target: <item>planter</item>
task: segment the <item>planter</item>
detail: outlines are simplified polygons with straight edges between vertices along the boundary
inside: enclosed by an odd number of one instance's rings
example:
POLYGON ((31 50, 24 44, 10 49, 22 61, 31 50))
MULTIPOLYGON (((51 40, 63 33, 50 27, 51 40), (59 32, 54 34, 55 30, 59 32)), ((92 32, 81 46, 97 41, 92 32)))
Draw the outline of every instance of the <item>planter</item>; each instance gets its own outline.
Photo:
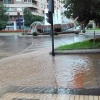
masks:
POLYGON ((79 34, 79 31, 75 31, 75 34, 79 34))
POLYGON ((33 36, 37 36, 39 34, 37 32, 33 32, 33 36))
POLYGON ((87 31, 83 30, 82 29, 82 33, 85 33, 87 31))
POLYGON ((54 32, 54 35, 58 35, 58 32, 54 32))

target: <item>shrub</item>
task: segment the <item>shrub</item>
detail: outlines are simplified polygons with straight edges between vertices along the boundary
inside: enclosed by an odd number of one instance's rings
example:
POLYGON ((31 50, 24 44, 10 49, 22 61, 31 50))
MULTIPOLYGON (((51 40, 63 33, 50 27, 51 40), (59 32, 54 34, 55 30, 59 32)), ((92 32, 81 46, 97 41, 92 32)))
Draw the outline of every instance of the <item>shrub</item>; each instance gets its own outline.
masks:
POLYGON ((75 31, 75 34, 79 34, 79 31, 75 31))
MULTIPOLYGON (((95 41, 96 42, 100 42, 100 38, 96 38, 95 41)), ((88 41, 93 42, 94 42, 94 39, 91 39, 88 41)))
POLYGON ((93 28, 93 25, 92 24, 88 24, 87 27, 88 28, 93 28))
POLYGON ((22 32, 22 35, 26 35, 28 33, 22 32))
POLYGON ((85 33, 87 31, 83 30, 82 29, 82 33, 85 33))
POLYGON ((29 33, 25 33, 28 35, 32 35, 32 34, 28 32, 29 33))
POLYGON ((96 42, 100 42, 100 38, 96 38, 95 40, 96 42))
POLYGON ((54 32, 54 35, 58 35, 58 32, 54 32))
POLYGON ((33 36, 37 36, 38 34, 38 32, 33 32, 33 36))
POLYGON ((22 32, 22 35, 30 35, 26 32, 22 32))

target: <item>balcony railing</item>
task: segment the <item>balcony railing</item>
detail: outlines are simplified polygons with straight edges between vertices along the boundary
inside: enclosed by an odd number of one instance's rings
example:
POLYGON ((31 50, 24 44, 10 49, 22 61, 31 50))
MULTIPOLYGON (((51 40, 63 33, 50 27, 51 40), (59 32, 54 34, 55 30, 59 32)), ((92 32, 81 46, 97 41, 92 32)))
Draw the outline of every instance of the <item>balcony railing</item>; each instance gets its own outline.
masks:
POLYGON ((31 10, 31 12, 38 13, 38 11, 36 10, 31 10))
POLYGON ((37 4, 35 3, 31 3, 34 5, 32 6, 37 6, 37 4))
POLYGON ((5 4, 14 4, 14 2, 2 2, 5 4))

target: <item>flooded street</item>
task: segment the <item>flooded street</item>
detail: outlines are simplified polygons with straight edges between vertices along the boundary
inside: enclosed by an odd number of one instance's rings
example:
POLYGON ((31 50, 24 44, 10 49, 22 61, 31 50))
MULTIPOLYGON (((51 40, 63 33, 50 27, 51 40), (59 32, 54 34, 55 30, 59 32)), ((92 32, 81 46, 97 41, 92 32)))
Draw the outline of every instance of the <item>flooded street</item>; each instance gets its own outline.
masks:
MULTIPOLYGON (((43 36, 33 37, 29 37, 13 36, 1 36, 0 39, 0 57, 3 57, 10 56, 24 52, 29 52, 41 49, 42 48, 52 47, 51 46, 51 37, 49 36, 43 36)), ((54 46, 56 47, 61 45, 74 43, 76 42, 85 40, 91 38, 91 36, 83 35, 68 34, 66 35, 61 35, 55 36, 54 41, 54 46)))
MULTIPOLYGON (((52 89, 83 89, 99 88, 100 86, 100 76, 99 72, 100 68, 100 54, 81 54, 57 55, 53 57, 49 54, 51 50, 51 42, 50 38, 44 37, 45 38, 39 37, 38 39, 36 38, 30 38, 26 37, 22 38, 23 37, 18 37, 13 40, 12 37, 0 37, 0 43, 2 43, 0 46, 0 53, 5 53, 13 55, 13 56, 1 59, 0 62, 0 96, 2 96, 4 92, 5 93, 27 93, 25 92, 30 93, 33 91, 32 88, 35 89, 36 93, 39 93, 47 88, 50 88, 44 92, 49 91, 49 93, 52 93, 52 89), (9 42, 6 42, 8 38, 9 42), (11 45, 11 48, 8 47, 11 45)), ((74 37, 74 40, 71 34, 70 38, 66 36, 56 37, 55 42, 55 47, 62 44, 68 43, 68 44, 73 42, 73 41, 81 41, 87 38, 80 36, 80 38, 74 37)), ((62 91, 59 92, 67 92, 64 90, 62 91)), ((67 90, 68 94, 69 90, 67 90)))

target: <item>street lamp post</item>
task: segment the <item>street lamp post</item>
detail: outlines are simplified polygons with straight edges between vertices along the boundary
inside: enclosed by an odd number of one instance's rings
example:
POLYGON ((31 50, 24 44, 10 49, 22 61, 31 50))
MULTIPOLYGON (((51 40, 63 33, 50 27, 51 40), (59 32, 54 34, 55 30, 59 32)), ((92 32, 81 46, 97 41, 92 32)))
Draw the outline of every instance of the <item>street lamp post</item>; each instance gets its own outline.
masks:
POLYGON ((17 12, 18 19, 18 23, 19 29, 20 31, 21 27, 20 16, 20 12, 17 12))

